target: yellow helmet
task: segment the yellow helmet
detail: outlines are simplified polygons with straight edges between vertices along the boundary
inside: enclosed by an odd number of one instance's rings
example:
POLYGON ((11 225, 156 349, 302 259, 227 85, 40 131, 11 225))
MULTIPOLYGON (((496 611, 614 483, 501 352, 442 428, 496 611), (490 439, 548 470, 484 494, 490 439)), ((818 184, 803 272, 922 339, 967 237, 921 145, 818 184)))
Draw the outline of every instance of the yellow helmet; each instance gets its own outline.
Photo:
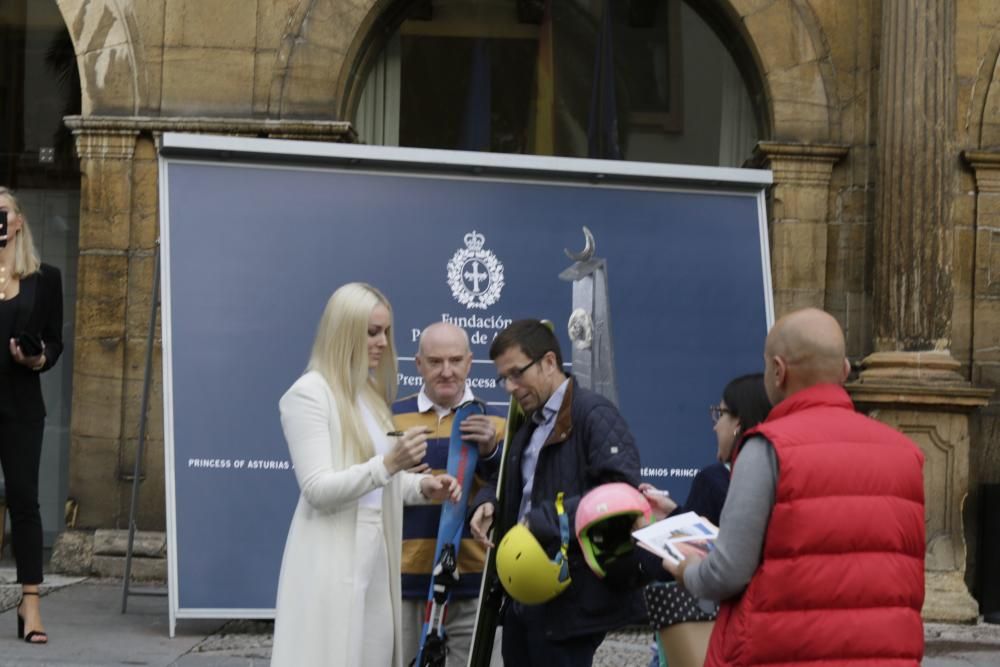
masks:
POLYGON ((561 551, 551 560, 536 539, 524 525, 518 524, 513 527, 505 534, 498 547, 496 562, 498 576, 507 593, 515 600, 527 605, 536 605, 549 601, 561 593, 570 583, 567 563, 561 551))

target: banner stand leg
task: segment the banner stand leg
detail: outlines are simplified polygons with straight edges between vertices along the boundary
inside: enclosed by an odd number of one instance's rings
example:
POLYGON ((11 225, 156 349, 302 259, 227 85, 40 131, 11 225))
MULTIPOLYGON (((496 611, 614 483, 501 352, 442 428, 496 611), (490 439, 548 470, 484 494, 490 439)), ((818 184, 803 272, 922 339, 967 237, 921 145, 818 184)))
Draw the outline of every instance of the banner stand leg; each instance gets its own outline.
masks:
POLYGON ((141 399, 138 440, 135 455, 128 526, 128 538, 123 581, 121 614, 126 613, 129 595, 167 596, 167 591, 162 588, 130 589, 131 572, 136 526, 136 519, 141 468, 145 443, 148 407, 151 381, 157 311, 160 303, 160 241, 156 239, 154 255, 154 271, 149 324, 146 345, 146 354, 143 387, 141 399))

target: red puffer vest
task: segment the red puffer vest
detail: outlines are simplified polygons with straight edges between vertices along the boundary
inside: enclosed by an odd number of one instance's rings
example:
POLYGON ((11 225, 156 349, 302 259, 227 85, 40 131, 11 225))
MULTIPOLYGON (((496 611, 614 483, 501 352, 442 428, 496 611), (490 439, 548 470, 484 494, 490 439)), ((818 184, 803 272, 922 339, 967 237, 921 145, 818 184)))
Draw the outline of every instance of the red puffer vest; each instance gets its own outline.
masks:
POLYGON ((913 442, 892 428, 857 413, 845 389, 834 385, 820 385, 795 393, 774 407, 766 421, 746 435, 759 433, 775 447, 779 472, 774 506, 765 536, 761 563, 742 595, 723 603, 711 639, 705 666, 778 664, 833 667, 839 665, 919 666, 923 652, 923 623, 925 531, 922 467, 925 456, 913 442))

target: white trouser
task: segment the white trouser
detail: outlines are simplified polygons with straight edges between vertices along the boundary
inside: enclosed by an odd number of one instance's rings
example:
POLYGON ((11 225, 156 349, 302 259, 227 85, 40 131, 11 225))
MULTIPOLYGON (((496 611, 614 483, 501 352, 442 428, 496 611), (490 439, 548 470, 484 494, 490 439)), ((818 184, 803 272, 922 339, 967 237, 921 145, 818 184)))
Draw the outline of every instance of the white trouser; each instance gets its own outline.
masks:
MULTIPOLYGON (((444 626, 448 638, 447 643, 448 648, 447 667, 466 667, 471 646, 478 603, 478 599, 453 599, 448 603, 447 618, 444 626)), ((403 599, 402 620, 403 661, 405 666, 415 657, 418 650, 426 609, 426 600, 403 599)), ((498 626, 491 659, 491 667, 502 667, 501 648, 501 630, 498 626)))
POLYGON ((386 667, 392 664, 394 637, 393 618, 389 580, 389 569, 380 509, 359 507, 356 541, 355 566, 355 579, 353 607, 360 620, 358 630, 351 639, 350 664, 362 667, 386 667))

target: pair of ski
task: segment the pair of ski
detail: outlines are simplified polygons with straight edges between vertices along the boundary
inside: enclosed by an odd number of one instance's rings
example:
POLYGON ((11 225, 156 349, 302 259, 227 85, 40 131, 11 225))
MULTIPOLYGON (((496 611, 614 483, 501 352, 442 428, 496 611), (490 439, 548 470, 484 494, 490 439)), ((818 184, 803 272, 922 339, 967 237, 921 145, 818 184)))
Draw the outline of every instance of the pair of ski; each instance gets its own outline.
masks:
POLYGON ((462 404, 456 410, 450 436, 447 463, 447 473, 456 479, 461 489, 461 496, 458 502, 445 501, 442 505, 434 556, 434 562, 418 654, 410 666, 421 667, 445 667, 447 654, 447 638, 444 627, 452 589, 460 582, 457 564, 471 487, 479 457, 476 443, 464 441, 460 428, 462 423, 468 416, 485 414, 485 406, 482 402, 473 400, 462 404))
MULTIPOLYGON (((443 627, 452 588, 458 583, 457 559, 466 518, 469 495, 478 459, 478 448, 474 443, 463 442, 460 428, 462 421, 471 414, 485 414, 485 407, 480 401, 471 401, 459 406, 456 412, 450 437, 447 465, 447 473, 456 478, 462 490, 461 497, 457 503, 445 502, 442 507, 432 573, 419 651, 411 666, 420 667, 444 667, 447 655, 447 637, 443 627)), ((469 667, 489 667, 504 592, 496 575, 495 550, 491 549, 488 553, 480 591, 480 600, 469 661, 469 667)), ((525 421, 525 415, 515 400, 511 398, 508 409, 506 430, 498 480, 498 497, 502 497, 505 463, 510 440, 525 421)), ((494 525, 501 525, 501 508, 497 506, 494 517, 494 525)))

